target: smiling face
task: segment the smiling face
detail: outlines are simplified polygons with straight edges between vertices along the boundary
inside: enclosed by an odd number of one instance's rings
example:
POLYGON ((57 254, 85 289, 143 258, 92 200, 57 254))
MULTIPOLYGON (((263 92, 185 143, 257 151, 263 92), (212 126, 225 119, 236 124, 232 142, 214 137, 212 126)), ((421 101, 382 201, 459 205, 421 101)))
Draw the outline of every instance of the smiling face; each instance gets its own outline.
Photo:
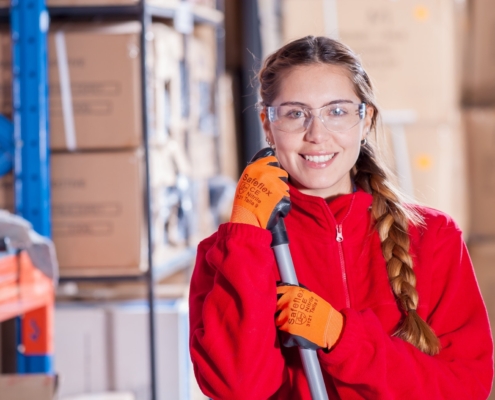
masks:
MULTIPOLYGON (((302 192, 311 195, 327 198, 340 194, 350 193, 352 189, 350 173, 359 155, 362 140, 366 137, 371 125, 373 108, 368 107, 365 118, 352 128, 344 132, 329 131, 318 117, 319 110, 312 111, 315 116, 305 131, 301 133, 291 133, 277 129, 276 125, 268 120, 264 110, 261 114, 264 130, 267 137, 276 147, 276 154, 280 163, 289 174, 291 183, 302 192)), ((279 106, 287 104, 299 104, 306 108, 317 109, 335 101, 358 104, 362 102, 355 92, 353 83, 344 67, 327 64, 312 64, 312 65, 292 67, 280 80, 280 91, 270 106, 279 106)))

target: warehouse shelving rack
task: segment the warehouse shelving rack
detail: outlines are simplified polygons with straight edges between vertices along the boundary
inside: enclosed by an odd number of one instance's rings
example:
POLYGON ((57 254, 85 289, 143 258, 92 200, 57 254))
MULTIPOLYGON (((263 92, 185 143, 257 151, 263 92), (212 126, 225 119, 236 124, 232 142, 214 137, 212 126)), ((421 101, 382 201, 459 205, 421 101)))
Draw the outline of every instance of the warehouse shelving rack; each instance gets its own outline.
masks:
MULTIPOLYGON (((224 64, 223 54, 225 33, 223 23, 224 0, 217 0, 217 8, 213 9, 203 6, 182 7, 183 2, 174 3, 171 7, 150 5, 145 0, 141 0, 135 5, 92 6, 70 7, 45 7, 45 0, 11 0, 11 7, 0 9, 0 21, 10 21, 13 26, 18 16, 17 11, 22 7, 23 14, 37 19, 31 22, 32 27, 40 26, 39 22, 45 22, 48 29, 48 15, 53 19, 87 20, 92 19, 123 19, 138 20, 141 24, 140 56, 142 89, 141 98, 143 110, 149 110, 148 77, 146 62, 146 44, 149 39, 149 27, 153 19, 180 20, 175 26, 198 24, 208 24, 216 27, 217 37, 217 77, 223 72, 224 64)), ((155 299, 154 284, 162 277, 191 264, 195 256, 195 249, 188 248, 165 264, 158 266, 153 265, 151 240, 148 240, 148 268, 146 273, 138 275, 85 277, 87 276, 61 278, 60 282, 89 281, 93 282, 138 281, 145 281, 147 285, 149 314, 150 370, 151 400, 157 400, 157 384, 155 351, 156 347, 155 332, 155 299)), ((47 132, 48 117, 46 108, 48 103, 47 91, 45 89, 41 96, 37 93, 30 94, 38 99, 43 108, 45 127, 29 131, 36 137, 25 143, 32 143, 31 152, 36 151, 35 160, 39 158, 39 154, 45 154, 45 164, 33 163, 31 158, 24 157, 25 165, 33 170, 31 177, 38 176, 37 190, 41 190, 43 197, 43 209, 35 211, 34 217, 41 218, 46 228, 38 230, 39 225, 33 224, 37 232, 45 234, 50 231, 50 208, 48 163, 49 151, 47 132)), ((151 238, 150 172, 148 135, 149 129, 148 112, 143 112, 142 126, 145 157, 145 196, 147 227, 147 237, 151 238)), ((45 76, 43 84, 47 88, 46 77, 46 31, 25 35, 21 33, 20 38, 30 44, 34 39, 38 45, 43 47, 44 57, 37 57, 40 61, 37 71, 45 76)), ((28 181, 28 176, 16 174, 16 187, 28 181)), ((22 191, 16 191, 16 199, 20 194, 26 205, 27 196, 22 196, 22 191)), ((22 146, 23 141, 19 140, 19 148, 26 150, 26 146, 22 146)), ((28 85, 31 91, 41 86, 28 85)), ((185 29, 185 45, 188 33, 185 29)), ((13 35, 14 45, 18 38, 13 35)), ((16 72, 14 65, 14 88, 16 72)), ((35 187, 28 184, 25 188, 35 187)), ((36 76, 39 82, 40 76, 36 76)))

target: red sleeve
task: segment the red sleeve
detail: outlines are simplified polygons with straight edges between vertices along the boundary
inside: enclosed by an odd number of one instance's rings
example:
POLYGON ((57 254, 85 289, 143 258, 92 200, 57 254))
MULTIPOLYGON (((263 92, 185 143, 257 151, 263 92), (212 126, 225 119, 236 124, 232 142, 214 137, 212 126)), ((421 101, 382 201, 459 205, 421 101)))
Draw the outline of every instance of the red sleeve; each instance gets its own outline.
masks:
POLYGON ((321 366, 333 377, 341 399, 366 399, 486 399, 489 394, 493 377, 493 346, 487 314, 475 277, 471 261, 459 230, 451 222, 437 230, 435 235, 427 232, 430 247, 434 247, 429 258, 427 268, 431 270, 432 288, 429 303, 427 320, 441 341, 441 352, 435 356, 428 356, 404 341, 386 334, 376 315, 369 309, 359 312, 350 309, 344 310, 346 321, 341 340, 334 350, 327 354, 320 353, 321 366))
POLYGON ((280 388, 285 378, 284 360, 279 347, 274 320, 274 315, 276 308, 276 290, 274 269, 275 261, 270 245, 271 237, 269 232, 249 225, 228 223, 220 226, 219 231, 199 245, 197 259, 191 282, 190 293, 190 351, 197 381, 205 394, 216 399, 268 399, 280 388))

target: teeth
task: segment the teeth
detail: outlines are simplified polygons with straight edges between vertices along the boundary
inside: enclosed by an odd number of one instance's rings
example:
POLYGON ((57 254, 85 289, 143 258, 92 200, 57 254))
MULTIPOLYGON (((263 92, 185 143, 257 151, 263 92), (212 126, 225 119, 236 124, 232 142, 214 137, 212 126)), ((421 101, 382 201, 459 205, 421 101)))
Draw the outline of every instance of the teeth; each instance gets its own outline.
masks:
POLYGON ((305 155, 305 159, 308 161, 319 163, 325 162, 330 160, 331 159, 335 156, 335 153, 331 153, 333 154, 327 155, 313 156, 305 155))

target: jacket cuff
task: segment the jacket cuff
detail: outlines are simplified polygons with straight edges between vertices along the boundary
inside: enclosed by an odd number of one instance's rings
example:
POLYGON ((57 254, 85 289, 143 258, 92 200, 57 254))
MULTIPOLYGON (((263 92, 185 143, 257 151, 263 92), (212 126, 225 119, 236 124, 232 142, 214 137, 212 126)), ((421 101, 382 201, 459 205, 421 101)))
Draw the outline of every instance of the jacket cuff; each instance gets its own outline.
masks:
POLYGON ((339 340, 333 349, 328 352, 319 351, 319 357, 322 362, 329 366, 336 366, 349 359, 349 357, 354 357, 362 342, 362 338, 359 338, 360 326, 359 320, 360 318, 357 312, 351 309, 345 309, 340 311, 344 316, 344 325, 342 333, 339 340))
POLYGON ((247 224, 239 223, 233 223, 229 222, 220 225, 218 229, 218 234, 217 239, 220 240, 234 238, 237 240, 243 240, 248 242, 255 242, 262 246, 270 246, 272 238, 270 231, 262 228, 247 224))

